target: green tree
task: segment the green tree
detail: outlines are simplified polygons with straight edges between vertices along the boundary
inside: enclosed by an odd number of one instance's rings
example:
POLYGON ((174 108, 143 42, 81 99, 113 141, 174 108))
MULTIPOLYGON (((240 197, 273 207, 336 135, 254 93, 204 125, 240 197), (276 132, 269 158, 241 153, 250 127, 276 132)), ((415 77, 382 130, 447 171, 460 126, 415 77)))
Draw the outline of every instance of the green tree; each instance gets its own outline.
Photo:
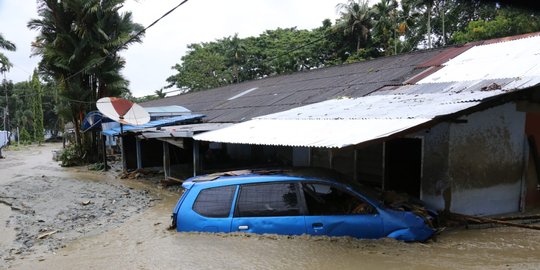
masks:
POLYGON ((370 43, 371 34, 370 31, 372 27, 371 11, 367 0, 349 0, 345 3, 339 3, 336 7, 340 15, 340 17, 337 22, 336 26, 343 31, 345 35, 353 38, 356 42, 356 51, 358 51, 362 48, 366 48, 370 43))
POLYGON ((10 114, 12 116, 12 120, 10 123, 10 129, 15 131, 18 127, 20 133, 23 129, 29 133, 28 141, 32 141, 33 136, 29 136, 34 134, 34 113, 33 109, 34 101, 34 91, 32 88, 31 82, 27 81, 23 81, 15 84, 11 84, 10 90, 9 92, 10 114))
POLYGON ((397 11, 398 4, 396 0, 380 0, 382 1, 376 4, 372 8, 374 20, 373 35, 374 42, 378 48, 385 55, 397 54, 398 30, 397 11))
POLYGON ((170 86, 175 85, 181 89, 192 91, 208 89, 252 79, 261 78, 272 75, 310 69, 322 66, 324 61, 321 57, 321 45, 324 39, 324 35, 322 31, 299 30, 295 28, 289 28, 283 29, 279 28, 275 30, 267 30, 257 37, 251 37, 241 40, 237 35, 210 42, 189 45, 187 54, 181 58, 181 62, 173 67, 178 73, 166 79, 170 86))
POLYGON ((19 141, 23 144, 31 144, 32 142, 32 137, 28 131, 24 128, 24 127, 20 129, 19 141))
POLYGON ((193 91, 208 89, 217 87, 228 84, 232 81, 231 73, 227 70, 226 59, 224 55, 215 50, 216 46, 216 43, 205 43, 201 44, 192 44, 188 45, 189 52, 181 58, 183 64, 176 64, 174 67, 178 73, 166 79, 169 83, 174 84, 179 88, 184 89, 189 89, 193 91))
POLYGON ((42 88, 41 83, 39 80, 37 70, 34 71, 31 82, 32 89, 34 93, 33 93, 32 97, 33 97, 32 101, 33 117, 33 137, 36 142, 40 145, 44 140, 44 130, 43 117, 42 94, 42 88))
POLYGON ((452 42, 457 43, 464 43, 473 41, 489 39, 521 34, 531 32, 540 31, 540 17, 538 13, 534 12, 527 12, 520 10, 509 8, 505 8, 498 10, 497 15, 491 20, 476 20, 469 23, 464 30, 455 33, 452 38, 452 42))
MULTIPOLYGON (((321 27, 310 30, 301 30, 294 28, 280 28, 273 30, 267 30, 257 36, 241 38, 236 35, 209 42, 190 44, 188 52, 174 68, 176 73, 168 78, 169 87, 175 85, 184 92, 197 91, 269 76, 345 63, 361 61, 381 56, 402 53, 425 48, 442 46, 453 43, 521 33, 529 31, 536 31, 536 16, 532 12, 512 11, 507 7, 476 0, 467 1, 463 0, 382 0, 370 8, 365 0, 350 0, 336 6, 340 16, 333 26, 330 20, 324 20, 321 27)), ((153 95, 146 98, 157 98, 153 95)))
MULTIPOLYGON (((3 73, 10 70, 9 69, 13 66, 9 60, 4 54, 0 52, 0 73, 3 73)), ((10 51, 15 51, 16 49, 16 45, 11 42, 5 39, 1 33, 0 34, 0 49, 2 49, 10 51)))

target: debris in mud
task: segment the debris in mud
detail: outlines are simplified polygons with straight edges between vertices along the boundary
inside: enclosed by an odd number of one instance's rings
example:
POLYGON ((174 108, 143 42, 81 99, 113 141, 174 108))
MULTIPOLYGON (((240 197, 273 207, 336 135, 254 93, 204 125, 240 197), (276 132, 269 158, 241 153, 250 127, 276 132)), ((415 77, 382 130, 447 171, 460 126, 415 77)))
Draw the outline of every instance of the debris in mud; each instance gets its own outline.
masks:
POLYGON ((96 163, 88 165, 88 170, 97 171, 101 171, 106 169, 110 169, 111 167, 108 165, 105 167, 106 164, 102 163, 96 163))
POLYGON ((0 250, 0 257, 10 256, 23 257, 31 254, 51 252, 62 247, 67 243, 83 236, 101 233, 123 222, 134 214, 140 212, 150 206, 152 197, 148 191, 132 189, 124 186, 109 183, 80 180, 73 177, 47 177, 47 181, 43 181, 40 174, 35 176, 16 176, 14 180, 8 184, 0 186, 0 197, 3 204, 10 206, 12 210, 16 210, 10 218, 10 223, 16 233, 15 241, 4 250, 0 250), (8 251, 11 249, 17 250, 17 254, 8 251))
POLYGON ((85 206, 90 204, 92 202, 89 200, 85 200, 87 201, 82 201, 81 204, 85 206))
POLYGON ((48 237, 58 232, 57 230, 52 230, 54 231, 50 231, 42 233, 37 236, 37 239, 43 239, 48 237))
POLYGON ((124 172, 118 177, 121 179, 138 179, 144 177, 151 177, 159 175, 163 174, 161 173, 163 172, 153 170, 143 169, 139 169, 129 172, 124 172))
POLYGON ((540 219, 540 215, 536 215, 519 217, 510 217, 492 218, 473 216, 456 213, 448 213, 445 217, 449 220, 455 222, 467 225, 470 223, 475 224, 494 224, 506 226, 523 228, 536 230, 540 230, 540 226, 518 223, 511 222, 507 220, 523 220, 540 219))

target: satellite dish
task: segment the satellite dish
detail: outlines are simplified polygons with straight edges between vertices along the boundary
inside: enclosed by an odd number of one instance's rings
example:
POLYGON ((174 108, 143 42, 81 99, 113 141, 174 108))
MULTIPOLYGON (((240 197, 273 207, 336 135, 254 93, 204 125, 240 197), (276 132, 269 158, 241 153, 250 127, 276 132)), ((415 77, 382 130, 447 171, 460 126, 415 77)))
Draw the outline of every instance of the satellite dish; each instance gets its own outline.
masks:
POLYGON ((119 123, 124 124, 131 125, 135 125, 135 126, 144 124, 150 121, 150 117, 148 113, 144 108, 137 104, 125 99, 113 97, 105 97, 98 100, 96 105, 99 111, 110 119, 119 123))

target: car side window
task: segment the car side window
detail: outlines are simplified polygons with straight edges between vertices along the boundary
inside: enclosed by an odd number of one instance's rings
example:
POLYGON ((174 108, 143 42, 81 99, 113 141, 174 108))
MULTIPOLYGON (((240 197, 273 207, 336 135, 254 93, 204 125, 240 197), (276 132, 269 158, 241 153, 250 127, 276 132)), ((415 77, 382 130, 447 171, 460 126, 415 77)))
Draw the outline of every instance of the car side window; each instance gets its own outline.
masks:
POLYGON ((240 193, 237 201, 237 205, 235 213, 235 217, 254 217, 277 216, 296 216, 300 215, 300 208, 295 183, 266 183, 264 184, 254 184, 242 185, 240 188, 240 193))
POLYGON ((331 185, 315 183, 303 183, 302 186, 308 210, 309 215, 344 215, 371 214, 377 212, 371 205, 360 198, 346 191, 331 185))
POLYGON ((227 186, 211 188, 201 190, 197 197, 195 201, 192 209, 197 213, 203 216, 208 217, 219 218, 228 217, 230 212, 231 206, 233 199, 236 186, 227 186))

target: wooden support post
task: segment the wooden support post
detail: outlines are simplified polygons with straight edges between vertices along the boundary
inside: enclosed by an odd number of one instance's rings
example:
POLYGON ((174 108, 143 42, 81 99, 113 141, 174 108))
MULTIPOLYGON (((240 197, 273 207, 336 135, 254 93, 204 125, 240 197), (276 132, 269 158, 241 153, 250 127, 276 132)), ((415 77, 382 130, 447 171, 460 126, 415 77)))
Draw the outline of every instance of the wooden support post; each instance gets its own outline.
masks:
POLYGON ((137 137, 136 138, 136 151, 137 165, 137 169, 142 169, 142 161, 141 144, 141 139, 137 137))
POLYGON ((101 136, 102 146, 102 156, 104 167, 104 169, 102 170, 106 171, 108 170, 107 165, 107 160, 106 143, 106 136, 104 135, 101 136))
POLYGON ((353 178, 354 182, 358 182, 358 151, 355 147, 354 149, 354 150, 353 163, 354 161, 353 168, 353 174, 354 174, 353 178))
POLYGON ((124 140, 123 136, 120 135, 120 144, 122 163, 123 167, 123 171, 126 172, 127 170, 127 161, 125 151, 125 146, 123 140, 124 140))
POLYGON ((382 179, 381 188, 384 192, 385 191, 386 173, 386 142, 383 142, 382 153, 382 179))
POLYGON ((196 176, 200 170, 200 159, 199 146, 199 142, 194 140, 193 141, 193 176, 196 176))
POLYGON ((333 153, 332 148, 328 148, 328 152, 329 166, 330 169, 333 169, 333 153))
POLYGON ((165 179, 167 179, 171 176, 170 163, 169 142, 162 142, 163 146, 163 163, 164 169, 165 179))

